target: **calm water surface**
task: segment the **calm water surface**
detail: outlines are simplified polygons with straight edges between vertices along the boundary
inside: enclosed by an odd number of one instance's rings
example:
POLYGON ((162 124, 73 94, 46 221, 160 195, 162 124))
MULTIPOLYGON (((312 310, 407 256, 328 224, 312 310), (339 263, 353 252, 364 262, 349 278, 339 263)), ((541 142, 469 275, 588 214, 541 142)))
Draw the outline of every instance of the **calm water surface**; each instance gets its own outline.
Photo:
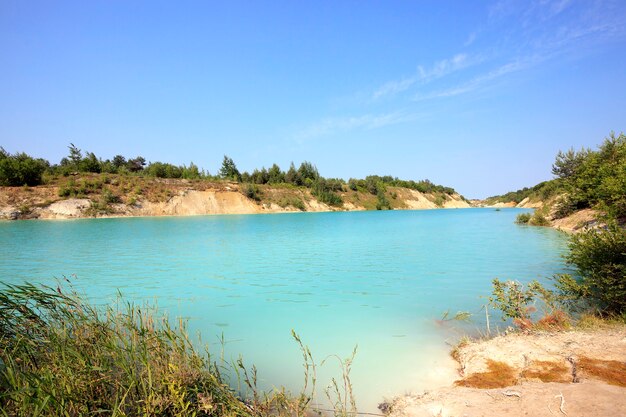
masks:
MULTIPOLYGON (((224 334, 227 358, 242 354, 246 362, 258 366, 261 383, 265 388, 283 384, 297 391, 302 379, 301 355, 289 332, 294 328, 311 348, 318 362, 334 353, 346 358, 358 343, 358 353, 351 372, 359 407, 370 411, 383 397, 427 387, 443 378, 438 369, 450 364, 445 343, 456 337, 450 326, 436 322, 445 310, 479 311, 494 277, 524 281, 546 277, 565 269, 561 256, 566 248, 564 235, 551 229, 517 226, 513 222, 520 209, 463 209, 446 210, 253 215, 0 222, 0 272, 3 280, 10 283, 39 282, 54 285, 57 277, 68 276, 78 290, 97 303, 111 302, 119 289, 126 299, 155 302, 172 316, 189 318, 191 332, 199 331, 217 355, 221 349, 217 339, 224 334)), ((327 363, 320 372, 319 385, 322 389, 337 372, 336 363, 327 363)), ((480 326, 484 313, 476 315, 475 326, 480 326)))

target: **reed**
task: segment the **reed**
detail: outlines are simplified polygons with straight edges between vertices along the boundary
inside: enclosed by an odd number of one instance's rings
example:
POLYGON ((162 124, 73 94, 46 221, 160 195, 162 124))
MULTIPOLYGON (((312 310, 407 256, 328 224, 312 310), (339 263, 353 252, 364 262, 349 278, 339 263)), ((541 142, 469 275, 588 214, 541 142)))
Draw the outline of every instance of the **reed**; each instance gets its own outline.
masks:
MULTIPOLYGON (((67 292, 59 286, 55 288, 30 284, 12 285, 0 283, 0 415, 9 416, 187 416, 298 417, 322 413, 314 404, 317 376, 317 367, 310 349, 293 330, 292 335, 302 353, 304 370, 304 384, 299 394, 294 394, 281 387, 265 393, 257 389, 257 371, 255 367, 246 367, 242 357, 230 363, 224 359, 223 348, 215 360, 207 349, 200 354, 189 339, 184 320, 171 320, 149 305, 138 306, 119 298, 117 303, 97 308, 86 302, 74 292, 67 292)), ((349 359, 341 360, 342 383, 333 382, 326 393, 334 408, 331 412, 336 416, 352 416, 357 413, 349 375, 356 350, 349 359)))
POLYGON ((257 415, 225 382, 208 355, 200 355, 189 340, 182 320, 174 324, 166 317, 156 318, 154 309, 124 303, 97 309, 84 302, 75 293, 67 294, 59 288, 39 287, 29 284, 5 285, 0 292, 0 405, 4 416, 62 416, 97 415, 124 416, 192 416, 196 415, 237 416, 257 415))

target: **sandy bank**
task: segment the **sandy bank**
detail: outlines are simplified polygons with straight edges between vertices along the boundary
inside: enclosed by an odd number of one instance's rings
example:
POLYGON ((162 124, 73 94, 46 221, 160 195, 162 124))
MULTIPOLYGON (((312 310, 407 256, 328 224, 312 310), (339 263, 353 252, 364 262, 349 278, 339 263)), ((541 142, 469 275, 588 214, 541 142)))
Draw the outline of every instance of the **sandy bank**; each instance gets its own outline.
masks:
POLYGON ((399 397, 389 402, 387 411, 390 416, 521 416, 611 416, 626 415, 626 326, 597 330, 526 334, 512 334, 478 342, 471 342, 459 348, 455 355, 459 364, 457 383, 446 388, 399 397), (457 386, 489 382, 489 376, 494 370, 494 364, 505 364, 498 369, 498 381, 507 381, 498 386, 484 389, 473 387, 457 386), (617 378, 608 376, 609 371, 616 371, 617 378))
MULTIPOLYGON (((147 197, 131 193, 118 195, 117 200, 102 205, 102 194, 91 194, 85 198, 59 198, 59 187, 47 186, 34 187, 27 189, 20 187, 0 187, 0 219, 62 219, 98 217, 188 216, 201 215, 279 213, 306 211, 311 212, 350 211, 370 210, 376 207, 376 196, 366 193, 349 191, 340 193, 344 201, 343 206, 333 207, 321 202, 306 188, 266 187, 261 190, 261 198, 256 200, 245 196, 239 189, 239 184, 203 184, 197 187, 185 182, 155 182, 134 187, 151 188, 152 193, 147 197)), ((396 187, 388 187, 392 209, 467 208, 471 206, 458 194, 448 195, 443 198, 413 190, 396 187)), ((120 187, 116 191, 114 186, 108 185, 115 191, 120 192, 127 188, 120 187)))

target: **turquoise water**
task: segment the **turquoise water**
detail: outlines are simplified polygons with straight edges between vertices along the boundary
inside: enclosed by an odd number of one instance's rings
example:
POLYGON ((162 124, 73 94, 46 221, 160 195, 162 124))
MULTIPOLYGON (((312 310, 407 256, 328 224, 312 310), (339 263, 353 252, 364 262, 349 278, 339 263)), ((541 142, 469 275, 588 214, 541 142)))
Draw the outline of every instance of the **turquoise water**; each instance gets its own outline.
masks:
MULTIPOLYGON (((69 277, 75 287, 97 303, 114 301, 118 288, 126 299, 155 302, 172 316, 188 317, 191 332, 200 331, 215 353, 220 354, 219 336, 224 335, 227 358, 242 354, 246 362, 257 364, 261 386, 285 385, 297 392, 302 378, 301 355, 290 333, 294 328, 310 347, 318 362, 333 353, 346 358, 358 343, 358 351, 351 374, 359 408, 370 410, 385 397, 427 387, 444 378, 442 369, 450 365, 445 342, 456 338, 452 326, 436 322, 447 309, 479 312, 494 277, 524 281, 548 276, 565 269, 561 256, 566 247, 563 235, 551 229, 518 226, 513 223, 518 209, 462 209, 415 211, 312 213, 273 215, 250 215, 0 222, 0 273, 6 283, 39 282, 55 285, 55 278, 69 277)), ((336 363, 327 363, 320 371, 318 386, 323 389, 337 369, 336 363)), ((482 326, 483 313, 474 318, 475 326, 482 326)))

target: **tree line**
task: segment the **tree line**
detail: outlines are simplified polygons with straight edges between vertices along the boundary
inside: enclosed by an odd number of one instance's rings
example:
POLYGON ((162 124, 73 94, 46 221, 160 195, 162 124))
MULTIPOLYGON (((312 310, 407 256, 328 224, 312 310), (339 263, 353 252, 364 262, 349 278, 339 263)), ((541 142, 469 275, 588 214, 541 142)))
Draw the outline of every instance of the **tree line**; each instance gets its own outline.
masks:
POLYGON ((417 181, 397 179, 397 177, 372 175, 362 179, 350 178, 348 182, 338 178, 323 178, 313 163, 304 160, 297 168, 292 161, 288 170, 284 171, 275 163, 269 168, 254 169, 251 173, 246 171, 240 172, 232 158, 225 155, 217 175, 213 176, 201 169, 192 162, 188 165, 178 165, 162 162, 148 162, 141 156, 130 158, 120 155, 104 160, 96 156, 93 152, 83 151, 70 142, 67 156, 62 158, 58 164, 52 164, 44 159, 31 157, 25 153, 10 154, 0 147, 0 185, 10 186, 37 185, 42 183, 44 173, 67 176, 78 173, 96 173, 129 174, 160 178, 167 178, 227 180, 247 184, 259 185, 268 184, 287 184, 309 188, 316 197, 326 203, 340 205, 336 192, 350 189, 369 192, 375 196, 385 192, 387 186, 405 187, 426 193, 432 192, 452 194, 456 191, 452 188, 434 184, 428 180, 417 181))

